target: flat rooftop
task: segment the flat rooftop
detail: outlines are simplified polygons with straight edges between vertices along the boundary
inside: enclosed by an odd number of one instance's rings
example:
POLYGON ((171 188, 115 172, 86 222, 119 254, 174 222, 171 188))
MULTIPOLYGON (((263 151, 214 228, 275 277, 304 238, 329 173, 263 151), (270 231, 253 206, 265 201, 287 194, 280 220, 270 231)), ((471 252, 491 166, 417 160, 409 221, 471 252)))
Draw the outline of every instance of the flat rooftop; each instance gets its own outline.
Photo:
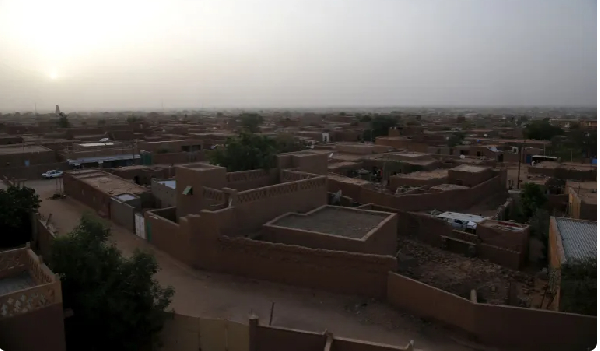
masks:
POLYGON ((329 164, 328 167, 330 169, 335 169, 349 167, 356 167, 362 165, 358 162, 342 161, 343 162, 332 163, 334 164, 329 164))
POLYGON ((108 146, 112 146, 116 144, 112 142, 91 142, 89 143, 81 143, 77 144, 78 146, 83 147, 93 147, 108 146))
POLYGON ((429 189, 433 189, 443 191, 451 190, 464 189, 469 189, 469 187, 460 185, 450 184, 441 184, 439 185, 433 186, 429 189))
POLYGON ((362 210, 331 206, 324 206, 306 214, 288 214, 268 224, 272 225, 315 232, 349 238, 356 239, 360 239, 364 237, 372 230, 392 214, 381 213, 362 210))
POLYGON ((98 171, 81 171, 71 172, 75 178, 103 192, 111 195, 132 194, 132 195, 141 194, 147 192, 147 189, 134 183, 109 173, 96 170, 98 171))
POLYGON ((585 171, 586 170, 595 170, 597 166, 589 164, 567 163, 562 163, 551 161, 544 161, 529 167, 540 168, 559 168, 585 171))
POLYGON ((458 166, 451 169, 453 171, 469 172, 474 173, 484 172, 485 171, 489 169, 485 167, 480 167, 472 165, 467 164, 463 164, 458 166))
POLYGON ((23 271, 16 274, 5 277, 0 279, 0 296, 8 294, 33 287, 37 285, 31 276, 27 271, 23 271))
POLYGON ((442 179, 448 177, 448 169, 437 169, 439 170, 427 171, 419 171, 406 174, 398 174, 393 177, 407 179, 442 179))
POLYGON ((8 147, 0 147, 0 154, 21 154, 36 153, 53 151, 45 147, 29 145, 25 146, 13 146, 15 145, 8 147))
POLYGON ((389 153, 389 155, 400 156, 400 157, 409 158, 416 158, 429 157, 430 155, 424 153, 410 152, 392 152, 394 153, 389 153))
POLYGON ((360 186, 363 185, 371 183, 367 180, 362 179, 358 178, 351 178, 338 175, 329 173, 327 176, 328 179, 331 179, 336 181, 350 183, 355 184, 360 186))

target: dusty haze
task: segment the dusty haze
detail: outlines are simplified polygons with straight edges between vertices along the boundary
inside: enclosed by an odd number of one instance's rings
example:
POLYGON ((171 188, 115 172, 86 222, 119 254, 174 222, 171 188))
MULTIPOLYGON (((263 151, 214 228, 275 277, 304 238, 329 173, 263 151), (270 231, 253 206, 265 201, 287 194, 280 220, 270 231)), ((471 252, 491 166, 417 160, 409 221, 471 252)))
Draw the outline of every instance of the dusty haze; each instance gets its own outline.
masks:
POLYGON ((158 108, 193 107, 286 107, 444 105, 533 105, 596 106, 596 2, 591 0, 423 0, 240 0, 96 1, 0 0, 0 110, 20 111, 49 110, 59 103, 64 110, 158 108))

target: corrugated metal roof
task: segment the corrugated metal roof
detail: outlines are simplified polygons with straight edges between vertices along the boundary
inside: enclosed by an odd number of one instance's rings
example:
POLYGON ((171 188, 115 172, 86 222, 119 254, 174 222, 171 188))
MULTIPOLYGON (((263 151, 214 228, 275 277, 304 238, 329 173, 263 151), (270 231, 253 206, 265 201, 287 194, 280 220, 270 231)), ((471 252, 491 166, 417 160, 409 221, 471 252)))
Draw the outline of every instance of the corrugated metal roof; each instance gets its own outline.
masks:
POLYGON ((566 261, 572 260, 583 259, 591 257, 596 257, 597 253, 597 229, 596 222, 577 220, 561 217, 556 219, 557 228, 560 234, 565 255, 566 261))

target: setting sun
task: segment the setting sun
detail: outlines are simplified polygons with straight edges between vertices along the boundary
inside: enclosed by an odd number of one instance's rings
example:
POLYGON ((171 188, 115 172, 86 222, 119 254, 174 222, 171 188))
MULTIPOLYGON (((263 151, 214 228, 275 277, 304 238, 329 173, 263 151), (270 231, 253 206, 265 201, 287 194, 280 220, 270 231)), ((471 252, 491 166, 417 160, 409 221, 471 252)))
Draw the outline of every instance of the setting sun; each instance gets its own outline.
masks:
POLYGON ((58 74, 56 70, 51 70, 53 71, 50 71, 48 75, 51 80, 56 80, 58 78, 58 74))

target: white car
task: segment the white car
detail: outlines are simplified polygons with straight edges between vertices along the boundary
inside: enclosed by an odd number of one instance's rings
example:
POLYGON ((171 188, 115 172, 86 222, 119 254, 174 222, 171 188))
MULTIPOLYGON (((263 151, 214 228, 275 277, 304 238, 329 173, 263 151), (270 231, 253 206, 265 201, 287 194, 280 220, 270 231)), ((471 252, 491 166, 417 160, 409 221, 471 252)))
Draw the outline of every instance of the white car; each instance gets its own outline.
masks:
POLYGON ((42 177, 46 179, 49 179, 61 177, 63 175, 63 171, 55 170, 51 170, 42 174, 42 177))

